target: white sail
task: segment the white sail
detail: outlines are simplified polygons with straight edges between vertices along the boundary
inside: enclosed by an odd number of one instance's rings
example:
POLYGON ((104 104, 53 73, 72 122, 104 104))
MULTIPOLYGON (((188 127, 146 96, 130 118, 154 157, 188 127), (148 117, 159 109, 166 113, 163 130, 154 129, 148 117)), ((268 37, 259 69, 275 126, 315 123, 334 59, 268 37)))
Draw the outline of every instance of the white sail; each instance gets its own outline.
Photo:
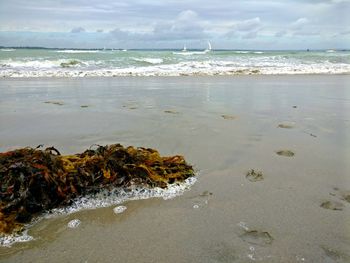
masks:
POLYGON ((184 47, 182 51, 185 52, 187 51, 186 45, 184 45, 184 47))
POLYGON ((208 50, 211 51, 212 49, 211 43, 208 41, 208 50))

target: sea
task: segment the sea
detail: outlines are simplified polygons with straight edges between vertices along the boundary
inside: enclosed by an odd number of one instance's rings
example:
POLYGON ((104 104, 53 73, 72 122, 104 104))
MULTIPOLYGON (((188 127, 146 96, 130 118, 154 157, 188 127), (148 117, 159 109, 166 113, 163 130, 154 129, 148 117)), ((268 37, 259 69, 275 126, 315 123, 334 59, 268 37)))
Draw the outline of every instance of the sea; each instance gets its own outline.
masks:
POLYGON ((267 75, 290 74, 350 74, 350 50, 284 51, 240 50, 153 50, 73 49, 18 48, 0 48, 0 77, 75 77, 98 76, 171 76, 194 75, 239 75, 262 74, 267 75))

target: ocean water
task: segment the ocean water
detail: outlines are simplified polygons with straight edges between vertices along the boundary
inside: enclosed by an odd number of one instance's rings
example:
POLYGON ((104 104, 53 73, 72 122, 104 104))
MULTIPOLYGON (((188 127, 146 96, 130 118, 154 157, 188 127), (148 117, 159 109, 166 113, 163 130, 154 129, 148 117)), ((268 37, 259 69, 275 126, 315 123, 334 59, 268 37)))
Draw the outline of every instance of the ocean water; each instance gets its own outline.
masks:
POLYGON ((170 76, 193 75, 217 75, 280 74, 350 74, 350 51, 327 50, 321 51, 259 51, 237 50, 228 51, 220 50, 189 50, 185 52, 178 50, 99 50, 45 49, 19 49, 1 48, 0 53, 0 77, 74 77, 97 76, 170 76))

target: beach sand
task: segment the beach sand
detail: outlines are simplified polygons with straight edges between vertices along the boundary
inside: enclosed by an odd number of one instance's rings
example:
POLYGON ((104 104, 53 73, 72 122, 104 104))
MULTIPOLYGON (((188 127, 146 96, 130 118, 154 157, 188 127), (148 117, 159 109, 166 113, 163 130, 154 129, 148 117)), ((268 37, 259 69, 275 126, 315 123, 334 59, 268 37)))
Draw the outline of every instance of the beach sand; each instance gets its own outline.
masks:
POLYGON ((1 262, 271 262, 350 262, 350 98, 350 75, 304 75, 298 76, 170 77, 153 77, 13 79, 0 79, 0 150, 4 151, 19 147, 40 145, 55 146, 64 154, 81 152, 93 144, 101 145, 114 143, 155 148, 163 155, 183 154, 198 172, 198 182, 181 196, 168 200, 158 198, 126 202, 127 210, 119 214, 113 212, 113 207, 82 211, 77 213, 44 220, 33 226, 29 232, 36 240, 14 245, 10 248, 0 248, 1 262), (262 172, 262 180, 250 180, 246 175, 251 169, 262 172), (75 229, 67 228, 67 222, 78 218, 82 223, 75 229))

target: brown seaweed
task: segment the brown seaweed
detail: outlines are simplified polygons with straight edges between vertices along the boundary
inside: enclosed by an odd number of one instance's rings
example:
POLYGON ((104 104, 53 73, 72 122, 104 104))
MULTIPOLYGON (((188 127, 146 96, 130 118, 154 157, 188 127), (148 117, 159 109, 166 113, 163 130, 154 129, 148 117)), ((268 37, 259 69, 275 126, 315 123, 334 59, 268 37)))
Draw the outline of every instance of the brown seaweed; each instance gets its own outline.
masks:
POLYGON ((10 233, 21 230, 24 223, 30 222, 32 218, 47 210, 71 204, 73 199, 84 195, 96 193, 104 189, 110 189, 114 187, 128 187, 132 185, 166 188, 168 184, 181 182, 190 177, 194 176, 194 170, 181 156, 161 157, 156 150, 147 148, 123 147, 120 143, 107 146, 97 146, 96 150, 90 149, 80 154, 70 155, 61 155, 59 151, 53 147, 42 150, 35 148, 26 148, 0 153, 0 233, 10 233))

